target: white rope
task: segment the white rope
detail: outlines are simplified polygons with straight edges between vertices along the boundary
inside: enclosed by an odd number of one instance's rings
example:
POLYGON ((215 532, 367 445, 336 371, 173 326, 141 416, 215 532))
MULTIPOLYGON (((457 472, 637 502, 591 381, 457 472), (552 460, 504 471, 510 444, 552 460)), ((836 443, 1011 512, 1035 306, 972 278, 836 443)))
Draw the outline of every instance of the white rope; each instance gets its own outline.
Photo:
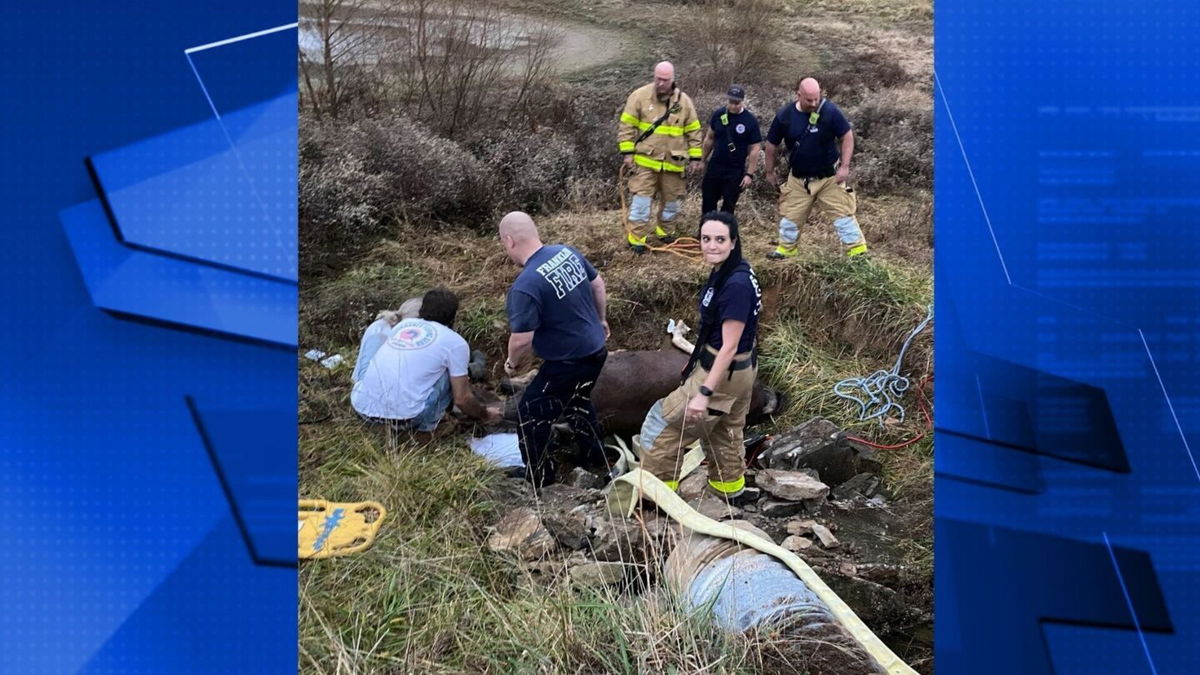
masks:
POLYGON ((933 317, 933 305, 929 304, 927 317, 910 333, 904 343, 897 359, 891 370, 879 370, 866 377, 860 378, 847 378, 834 385, 832 392, 840 398, 852 401, 858 404, 860 408, 858 420, 863 421, 876 418, 882 426, 889 412, 895 410, 901 423, 905 417, 905 408, 897 402, 909 388, 910 382, 907 377, 899 375, 899 370, 905 354, 912 340, 929 324, 933 317))

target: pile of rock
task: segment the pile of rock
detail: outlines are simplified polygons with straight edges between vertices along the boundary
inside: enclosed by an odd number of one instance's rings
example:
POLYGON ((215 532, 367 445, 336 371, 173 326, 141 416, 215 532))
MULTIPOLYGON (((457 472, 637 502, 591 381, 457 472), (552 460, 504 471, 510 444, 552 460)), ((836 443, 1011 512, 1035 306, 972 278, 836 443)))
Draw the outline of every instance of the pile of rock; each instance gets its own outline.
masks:
POLYGON ((819 543, 820 547, 828 550, 838 548, 840 543, 833 534, 830 528, 813 520, 796 520, 788 523, 786 527, 788 535, 780 544, 784 548, 794 552, 804 551, 812 548, 815 543, 819 543))
POLYGON ((822 418, 814 418, 775 438, 757 460, 764 468, 797 471, 807 468, 815 470, 827 485, 839 486, 861 474, 879 475, 881 467, 870 448, 848 441, 842 431, 830 421, 822 418))
MULTIPOLYGON (((678 494, 700 513, 716 520, 754 518, 747 513, 770 519, 803 518, 787 523, 788 535, 781 544, 792 551, 837 549, 840 545, 830 527, 812 520, 828 502, 846 509, 844 502, 860 495, 871 498, 880 487, 880 466, 870 449, 847 441, 840 429, 827 419, 815 418, 776 438, 758 459, 764 469, 748 470, 746 492, 735 507, 715 495, 707 488, 707 471, 698 469, 680 483, 678 494)), ((511 509, 496 525, 486 544, 493 550, 511 552, 531 567, 557 560, 575 583, 614 584, 630 579, 649 560, 661 553, 670 520, 653 512, 643 512, 641 520, 630 520, 610 514, 603 508, 602 477, 577 467, 564 482, 545 488, 536 504, 511 509)))
POLYGON ((662 556, 661 548, 669 526, 669 519, 648 512, 640 519, 628 519, 607 512, 601 493, 597 490, 556 483, 544 489, 538 502, 530 506, 519 506, 508 511, 496 524, 486 543, 491 550, 506 553, 520 559, 524 567, 549 579, 564 576, 573 583, 584 585, 619 585, 643 573, 647 561, 662 556))

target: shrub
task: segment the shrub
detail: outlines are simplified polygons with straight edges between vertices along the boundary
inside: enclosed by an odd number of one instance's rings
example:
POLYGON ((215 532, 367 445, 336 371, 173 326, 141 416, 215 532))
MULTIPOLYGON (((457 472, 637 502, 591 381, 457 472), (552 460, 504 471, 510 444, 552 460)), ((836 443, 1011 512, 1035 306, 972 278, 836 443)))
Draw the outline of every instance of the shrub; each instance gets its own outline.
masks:
POLYGON ((932 100, 921 93, 906 93, 888 89, 866 94, 859 105, 846 111, 855 128, 856 148, 854 167, 856 184, 869 194, 906 193, 916 189, 931 190, 933 174, 932 149, 932 100))
POLYGON ((309 121, 301 125, 300 226, 302 272, 318 272, 338 268, 388 234, 397 219, 475 224, 490 222, 494 206, 495 178, 486 166, 457 143, 440 137, 403 115, 390 115, 349 124, 309 121))

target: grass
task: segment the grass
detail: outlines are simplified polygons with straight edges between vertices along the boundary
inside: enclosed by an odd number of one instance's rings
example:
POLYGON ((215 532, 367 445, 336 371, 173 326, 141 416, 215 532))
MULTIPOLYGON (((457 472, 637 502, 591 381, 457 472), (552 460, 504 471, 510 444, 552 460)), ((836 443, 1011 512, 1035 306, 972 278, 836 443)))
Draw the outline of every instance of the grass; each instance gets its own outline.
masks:
POLYGON ((307 562, 300 573, 300 671, 311 673, 410 672, 433 673, 717 673, 810 672, 797 657, 823 648, 844 649, 810 640, 779 641, 778 636, 744 636, 725 633, 699 612, 685 610, 667 590, 630 594, 611 588, 578 587, 566 582, 566 561, 553 561, 529 566, 483 547, 480 524, 495 516, 500 507, 496 499, 502 480, 467 452, 458 436, 424 447, 406 440, 388 449, 372 429, 340 425, 307 432, 301 480, 304 494, 343 500, 375 498, 389 505, 389 512, 374 547, 359 555, 307 562))
POLYGON ((376 260, 352 268, 340 275, 311 285, 306 283, 301 289, 300 320, 302 343, 329 351, 357 344, 361 336, 361 330, 374 319, 378 312, 385 309, 396 309, 408 298, 420 295, 429 287, 431 276, 426 270, 406 259, 394 259, 386 261, 376 260))
POLYGON ((503 479, 467 450, 461 434, 424 447, 406 439, 390 448, 376 429, 354 424, 333 424, 302 429, 301 493, 334 500, 377 499, 390 509, 376 545, 360 555, 307 562, 300 575, 301 671, 316 673, 399 672, 457 673, 461 672, 714 673, 755 672, 750 641, 731 636, 681 609, 665 594, 626 595, 611 589, 577 588, 565 583, 565 562, 556 562, 535 571, 482 545, 482 523, 496 519, 497 494, 503 479))

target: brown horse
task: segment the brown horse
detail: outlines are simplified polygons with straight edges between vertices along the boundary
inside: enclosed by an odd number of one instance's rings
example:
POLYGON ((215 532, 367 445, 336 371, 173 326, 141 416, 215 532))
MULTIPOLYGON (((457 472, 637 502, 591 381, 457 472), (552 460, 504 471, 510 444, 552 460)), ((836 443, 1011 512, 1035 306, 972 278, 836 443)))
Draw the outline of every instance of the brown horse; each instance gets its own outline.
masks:
MULTIPOLYGON (((688 360, 688 355, 674 348, 654 351, 622 351, 610 352, 592 394, 599 420, 607 433, 627 437, 637 434, 648 411, 657 400, 666 396, 679 385, 681 372, 688 360)), ((782 396, 774 390, 756 381, 746 425, 755 424, 782 411, 784 402, 782 396)), ((524 386, 513 383, 512 387, 504 387, 515 392, 506 402, 505 417, 507 421, 516 422, 516 406, 520 397, 516 394, 524 386)))

